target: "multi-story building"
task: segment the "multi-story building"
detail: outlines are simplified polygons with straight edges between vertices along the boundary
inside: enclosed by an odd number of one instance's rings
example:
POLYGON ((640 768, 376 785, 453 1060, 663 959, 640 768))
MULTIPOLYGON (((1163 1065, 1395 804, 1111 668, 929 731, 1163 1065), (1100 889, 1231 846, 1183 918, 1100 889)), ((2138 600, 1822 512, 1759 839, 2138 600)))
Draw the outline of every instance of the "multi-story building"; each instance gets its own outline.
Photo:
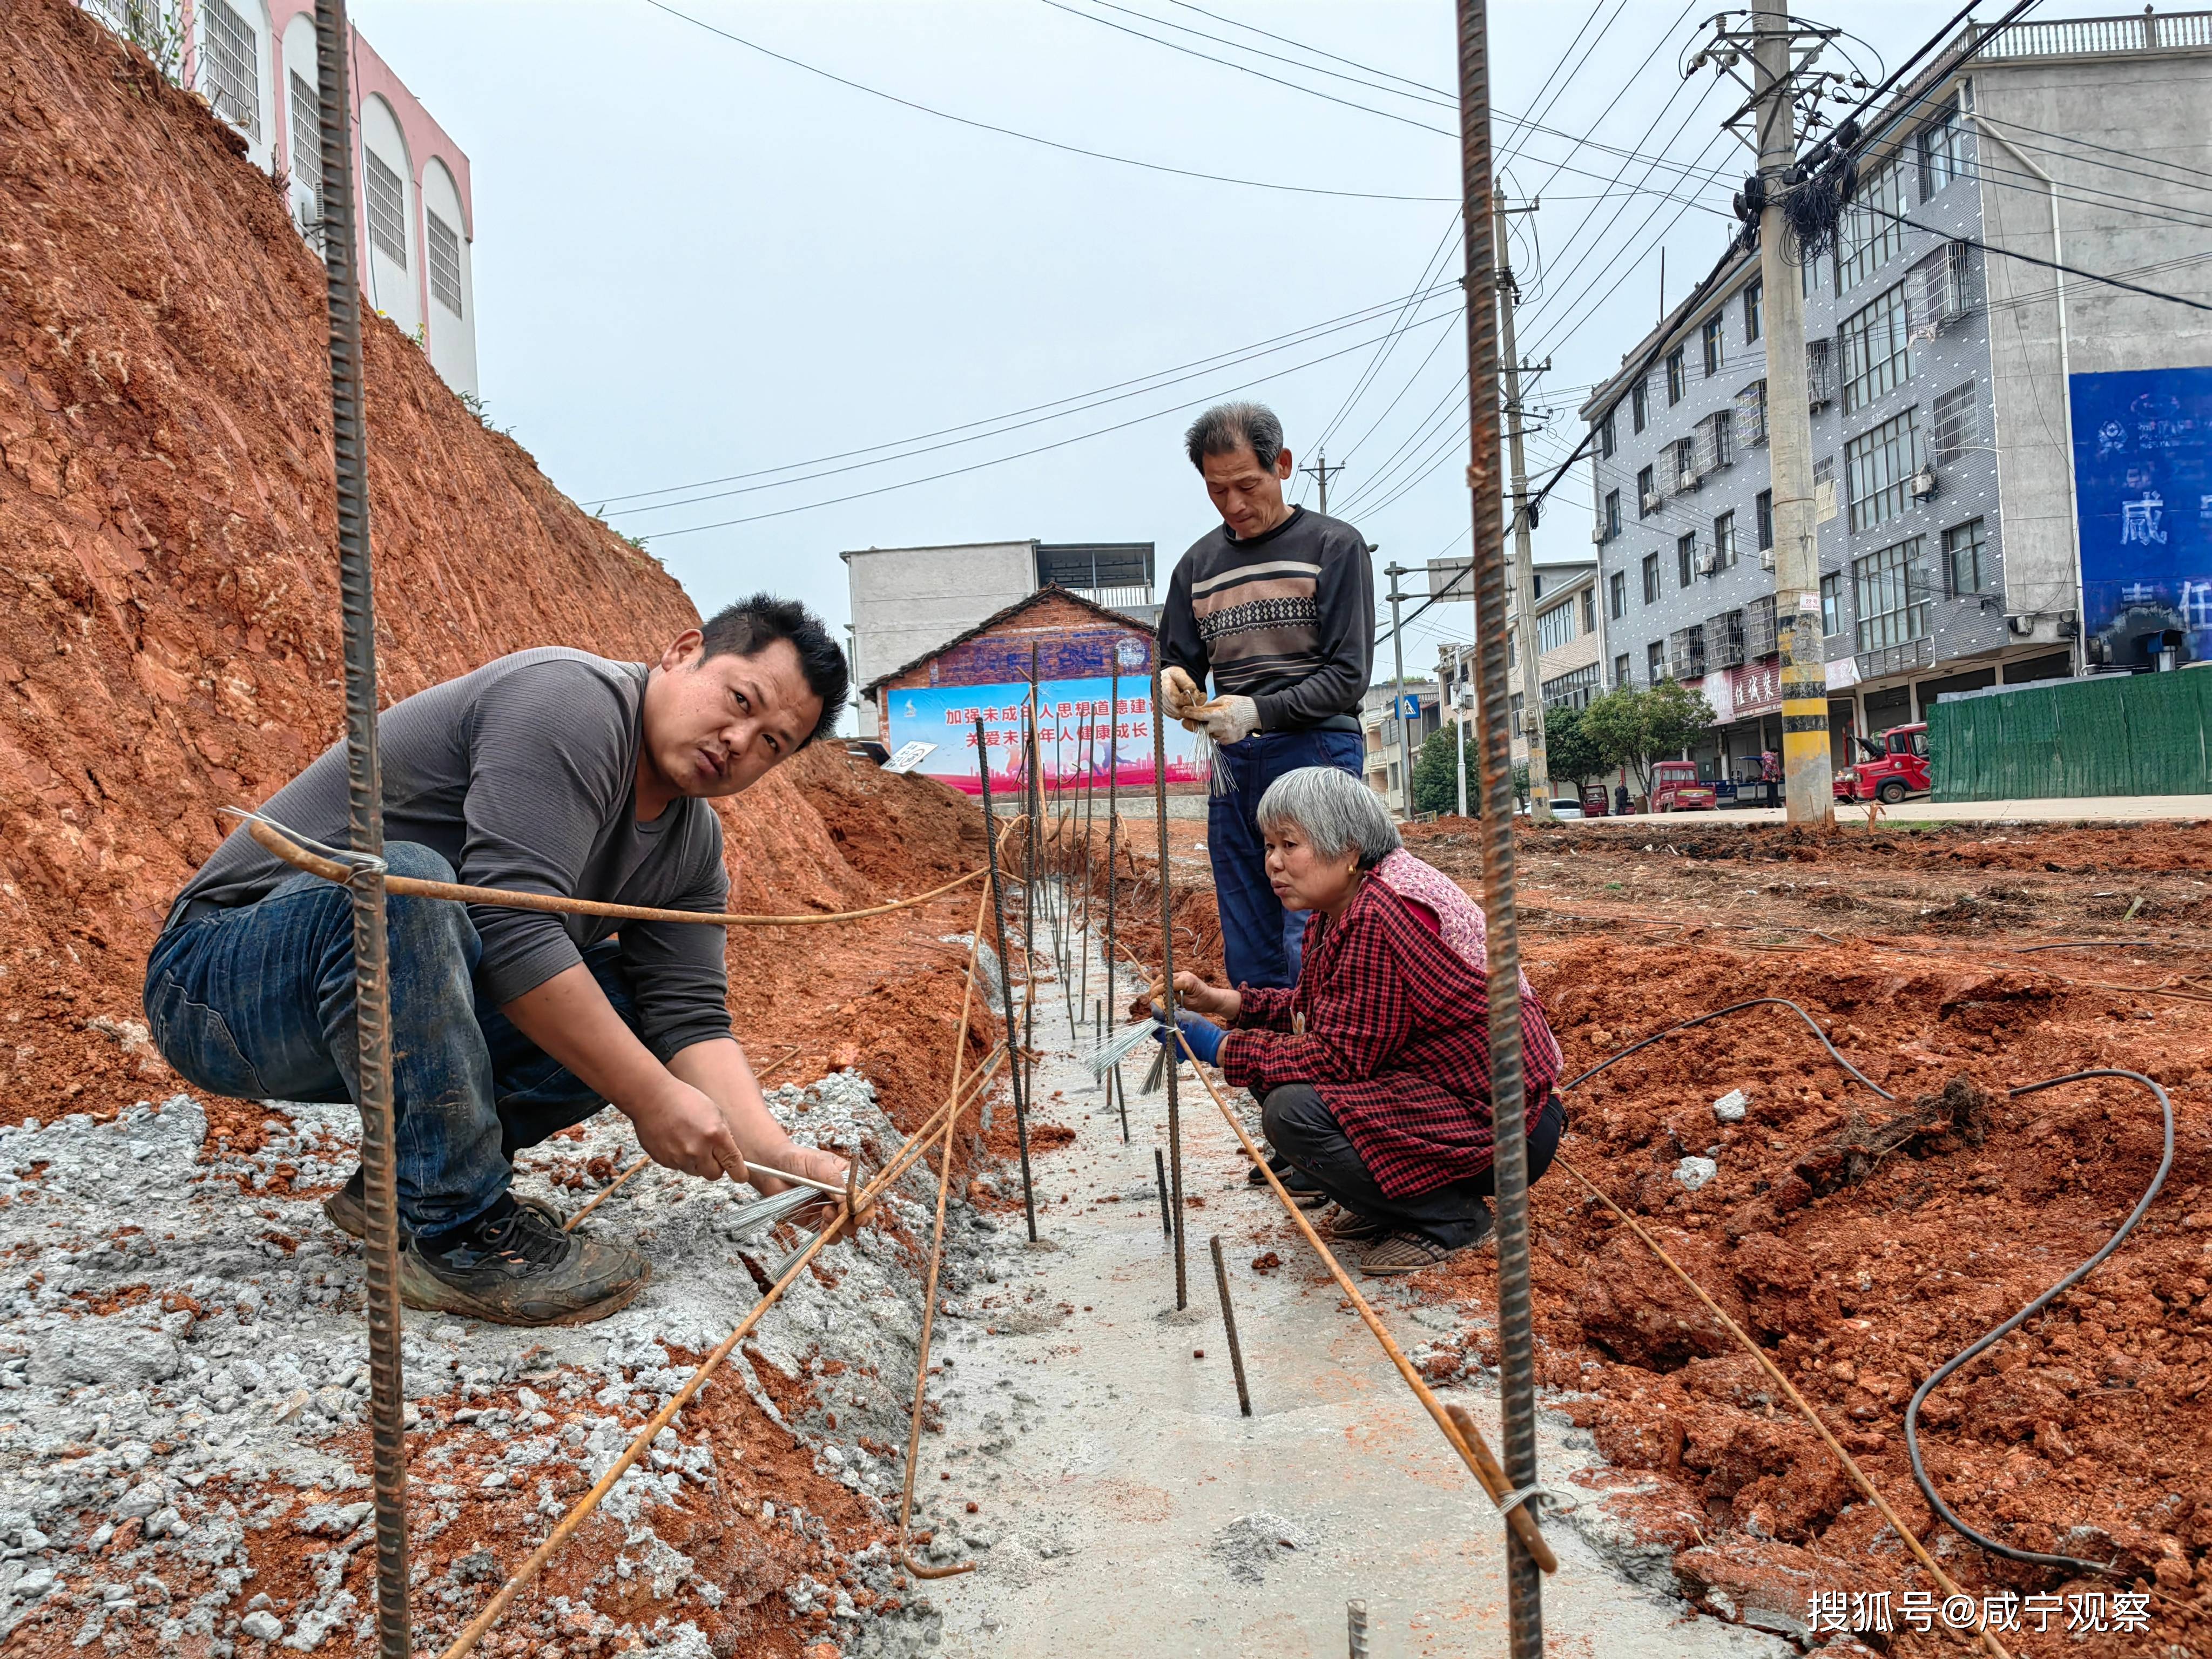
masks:
MULTIPOLYGON (((2212 335, 2205 313, 2085 279, 2093 271, 2204 302, 2212 299, 2203 179, 2212 174, 2212 12, 1968 27, 1870 123, 1856 193, 1832 245, 1802 264, 1822 615, 1836 761, 1849 760, 1848 733, 1873 734, 1920 716, 1938 695, 2097 670, 2146 667, 2181 634, 2183 660, 2212 647, 2212 514, 2175 494, 2212 428, 2212 335), (2110 490, 2142 499, 2076 499, 2075 461, 2124 450, 2110 490), (2084 411, 2117 407, 2126 417, 2085 421, 2084 411)), ((1719 722, 1694 755, 1711 770, 1781 744, 1762 286, 1758 257, 1746 253, 1695 303, 1678 307, 1590 398, 1603 676, 1610 685, 1647 686, 1668 676, 1705 690, 1719 722)))
MULTIPOLYGON (((1535 565, 1531 572, 1541 696, 1546 708, 1583 708, 1605 688, 1596 596, 1598 564, 1587 561, 1535 565)), ((1459 708, 1471 726, 1474 719, 1474 647, 1454 641, 1438 647, 1438 676, 1449 690, 1448 706, 1459 708)), ((1512 757, 1516 764, 1528 759, 1519 655, 1518 630, 1508 632, 1513 724, 1512 757)), ((1467 592, 1468 561, 1432 561, 1430 569, 1431 592, 1447 592, 1445 602, 1467 592)))
POLYGON ((1385 799, 1394 811, 1411 815, 1404 763, 1408 758, 1417 763, 1423 742, 1442 725, 1439 686, 1435 680, 1405 679, 1401 688, 1395 678, 1374 684, 1363 696, 1361 716, 1365 753, 1365 778, 1369 787, 1385 799))
MULTIPOLYGON (((478 390, 472 272, 473 220, 469 159, 356 28, 348 62, 358 164, 355 179, 362 288, 371 306, 421 343, 440 375, 456 391, 474 396, 478 390)), ((313 0, 175 0, 173 9, 153 0, 79 0, 87 10, 149 52, 166 74, 206 99, 213 111, 244 138, 248 161, 284 181, 295 222, 313 243, 320 228, 319 80, 313 0)))
MULTIPOLYGON (((1155 547, 1151 543, 1048 544, 1032 539, 983 544, 855 550, 839 554, 848 567, 850 615, 848 654, 855 684, 870 683, 925 656, 1030 594, 1053 586, 1148 627, 1156 627, 1160 610, 1152 599, 1155 547)), ((861 737, 877 738, 878 711, 865 699, 858 708, 861 737)))

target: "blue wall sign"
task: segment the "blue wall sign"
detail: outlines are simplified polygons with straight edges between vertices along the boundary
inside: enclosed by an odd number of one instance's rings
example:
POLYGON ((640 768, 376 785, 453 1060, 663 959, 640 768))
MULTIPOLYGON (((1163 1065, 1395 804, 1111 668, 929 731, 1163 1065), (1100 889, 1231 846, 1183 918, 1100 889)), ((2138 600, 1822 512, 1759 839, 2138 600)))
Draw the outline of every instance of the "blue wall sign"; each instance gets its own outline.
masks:
POLYGON ((2154 664, 2160 647, 2176 648, 2180 663, 2212 657, 2212 368, 2074 374, 2070 385, 2084 610, 2082 625, 2092 659, 2131 667, 2154 664))

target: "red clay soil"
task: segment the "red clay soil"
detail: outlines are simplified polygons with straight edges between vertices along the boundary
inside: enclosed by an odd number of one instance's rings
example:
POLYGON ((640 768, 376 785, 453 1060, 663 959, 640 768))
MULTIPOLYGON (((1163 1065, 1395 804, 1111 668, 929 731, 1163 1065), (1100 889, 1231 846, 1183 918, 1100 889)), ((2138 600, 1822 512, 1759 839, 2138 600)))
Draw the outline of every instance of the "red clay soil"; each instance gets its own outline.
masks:
MULTIPOLYGON (((1788 1010, 1764 1006, 1656 1043, 1571 1093, 1563 1156, 1632 1213, 1765 1349, 1856 1457, 1880 1492, 1973 1595, 2148 1593, 2151 1633, 2068 1636, 2063 1615, 2002 1635, 2014 1654, 2202 1652, 2212 1624, 2212 1055, 2211 942, 2200 933, 2212 827, 2002 828, 1806 837, 1708 820, 1668 830, 1592 825, 1519 836, 1524 955, 1575 1073, 1682 1019, 1761 995, 1796 1000, 1895 1103, 1850 1084, 1788 1010), (2119 1576, 2083 1579, 1994 1559, 1936 1522, 1911 1479, 1902 1442, 1902 1408, 1921 1379, 2099 1248, 2147 1188, 2160 1158, 2160 1113, 2148 1091, 2110 1079, 2012 1099, 2010 1087, 2090 1066, 2139 1070, 2169 1089, 2178 1120, 2174 1166, 2158 1201, 2114 1258, 2051 1310, 1945 1384, 1921 1412, 1923 1453, 1941 1490, 1969 1522, 2014 1547, 2119 1562, 2119 1576), (1683 1157, 1712 1155, 1719 1175, 1692 1194, 1672 1174, 1683 1157), (1751 1097, 1743 1122, 1719 1123, 1711 1103, 1735 1087, 1751 1097), (2096 948, 2021 953, 2033 945, 2087 940, 2096 948)), ((1555 1166, 1531 1194, 1540 1380, 1626 1476, 1613 1504, 1670 1549, 1684 1590, 1715 1612, 1770 1606, 1804 1620, 1809 1592, 1933 1589, 1770 1378, 1565 1168, 1555 1166)), ((1495 1353, 1494 1255, 1486 1250, 1412 1281, 1414 1295, 1468 1310, 1474 1353, 1430 1358, 1440 1378, 1495 1353)), ((1466 825, 1412 831, 1412 847, 1479 890, 1476 842, 1466 825)), ((1884 1650, 1903 1656, 1955 1650, 1957 1638, 1897 1631, 1884 1650)))

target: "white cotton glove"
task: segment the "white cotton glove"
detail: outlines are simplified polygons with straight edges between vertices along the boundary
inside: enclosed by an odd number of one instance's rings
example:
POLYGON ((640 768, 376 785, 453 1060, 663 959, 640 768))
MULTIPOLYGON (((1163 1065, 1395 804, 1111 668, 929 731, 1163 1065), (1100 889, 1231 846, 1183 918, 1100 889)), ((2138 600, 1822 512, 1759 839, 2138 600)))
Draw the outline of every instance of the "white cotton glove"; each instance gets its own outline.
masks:
POLYGON ((1259 728, 1260 715, 1254 698, 1232 695, 1218 698, 1206 706, 1204 719, 1204 732, 1218 746, 1239 742, 1259 728))
POLYGON ((1171 717, 1188 723, 1199 717, 1197 712, 1204 702, 1201 692, 1185 671, 1171 666, 1165 669, 1162 676, 1162 702, 1171 717))

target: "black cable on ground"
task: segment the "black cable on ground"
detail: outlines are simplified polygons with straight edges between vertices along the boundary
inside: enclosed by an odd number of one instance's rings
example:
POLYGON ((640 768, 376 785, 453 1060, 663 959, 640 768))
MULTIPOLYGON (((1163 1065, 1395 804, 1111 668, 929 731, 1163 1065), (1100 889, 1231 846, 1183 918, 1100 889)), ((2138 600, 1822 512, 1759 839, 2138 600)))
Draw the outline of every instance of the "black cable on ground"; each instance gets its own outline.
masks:
POLYGON ((1840 1053, 1809 1015, 1796 1002, 1779 997, 1762 997, 1735 1004, 1680 1023, 1652 1035, 1624 1049, 1563 1085, 1557 1085, 1557 1091, 1563 1093, 1574 1089, 1622 1060, 1677 1031, 1691 1029, 1749 1008, 1770 1004, 1787 1007, 1799 1017, 1819 1040, 1829 1055, 1847 1075, 1885 1100, 1894 1100, 1894 1096, 1871 1080, 1840 1053))
POLYGON ((2156 1174, 2130 1214, 2100 1249, 2035 1299, 1933 1372, 1914 1393, 1904 1413, 1904 1432, 1912 1474, 1936 1515, 1966 1539, 1986 1551, 2012 1561, 2080 1572, 2112 1573, 2118 1570, 2114 1563, 2096 1563, 2069 1556, 2021 1550, 1999 1542, 1967 1526, 1939 1495, 1923 1466, 1917 1431, 1917 1415, 1929 1394, 1960 1369, 2054 1302, 2113 1254, 2145 1215, 2160 1192, 2172 1164, 2175 1139, 2174 1115, 2168 1093, 2151 1079, 2130 1070, 2100 1068, 2072 1073, 2008 1091, 2014 1098, 2069 1083, 2100 1078, 2117 1078, 2144 1086, 2158 1099, 2164 1120, 2163 1152, 2156 1174))

